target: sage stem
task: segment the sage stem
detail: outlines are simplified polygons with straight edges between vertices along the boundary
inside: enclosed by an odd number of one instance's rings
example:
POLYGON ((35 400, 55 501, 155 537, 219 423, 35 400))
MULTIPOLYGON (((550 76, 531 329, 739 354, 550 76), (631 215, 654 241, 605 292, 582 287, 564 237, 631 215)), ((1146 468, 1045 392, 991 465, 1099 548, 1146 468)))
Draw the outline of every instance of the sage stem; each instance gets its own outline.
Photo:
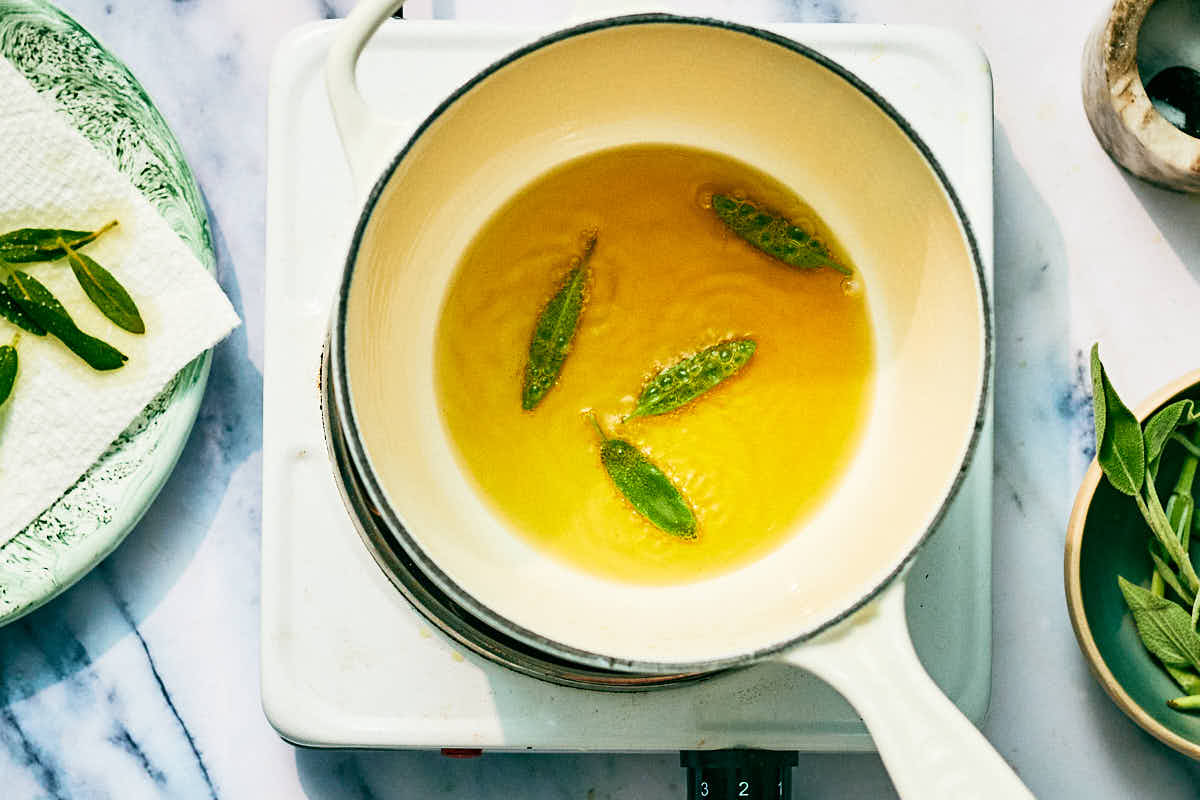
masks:
MULTIPOLYGON (((1199 460, 1189 452, 1185 457, 1180 473, 1166 507, 1166 515, 1171 528, 1181 543, 1184 554, 1188 554, 1186 543, 1189 537, 1194 513, 1194 504, 1192 489, 1199 460)), ((1165 586, 1169 585, 1183 598, 1194 603, 1194 599, 1181 593, 1168 566, 1159 559, 1152 549, 1151 555, 1155 562, 1155 571, 1152 578, 1151 592, 1159 596, 1165 595, 1165 586)), ((1157 469, 1151 469, 1147 479, 1148 483, 1153 483, 1157 469)))
POLYGON ((1187 695, 1182 697, 1173 699, 1167 701, 1168 706, 1174 710, 1185 711, 1193 711, 1200 710, 1200 695, 1187 695))
MULTIPOLYGON (((1190 470, 1188 477, 1188 490, 1191 491, 1191 484, 1194 479, 1197 465, 1200 465, 1200 458, 1189 450, 1184 462, 1179 481, 1181 485, 1184 480, 1184 473, 1190 470)), ((1192 524, 1188 524, 1182 533, 1181 540, 1182 546, 1185 553, 1189 552, 1189 544, 1192 524)), ((1197 428, 1190 441, 1193 446, 1200 445, 1200 427, 1197 428)), ((1193 504, 1192 523, 1195 524, 1194 503, 1193 504)), ((1176 491, 1180 487, 1177 483, 1176 491)))
POLYGON ((1147 481, 1145 485, 1149 499, 1149 503, 1139 495, 1134 496, 1137 506, 1157 539, 1180 571, 1186 585, 1194 594, 1200 589, 1200 581, 1188 555, 1183 549, 1180 540, 1171 529, 1158 497, 1153 481, 1147 481))
POLYGON ((1180 583, 1174 571, 1162 558, 1156 548, 1157 542, 1151 541, 1149 549, 1151 558, 1155 568, 1152 580, 1151 592, 1160 597, 1165 596, 1165 588, 1161 588, 1156 593, 1154 589, 1155 579, 1161 584, 1171 588, 1175 594, 1189 604, 1193 603, 1195 595, 1184 588, 1180 583))
POLYGON ((1200 447, 1177 432, 1171 435, 1171 439, 1181 445, 1193 459, 1193 463, 1196 459, 1200 459, 1200 447))

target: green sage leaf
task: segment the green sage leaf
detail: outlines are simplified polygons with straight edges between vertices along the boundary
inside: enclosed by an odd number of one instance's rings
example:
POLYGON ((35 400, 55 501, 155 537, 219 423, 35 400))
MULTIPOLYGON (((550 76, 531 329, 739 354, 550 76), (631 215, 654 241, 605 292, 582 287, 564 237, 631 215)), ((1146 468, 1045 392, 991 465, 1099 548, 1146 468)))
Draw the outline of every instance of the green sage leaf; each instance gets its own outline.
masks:
POLYGON ((70 244, 60 238, 59 243, 64 249, 75 277, 87 295, 101 312, 116 325, 131 333, 140 334, 145 333, 145 326, 135 303, 124 288, 110 272, 85 254, 77 252, 70 244))
POLYGON ((94 231, 86 231, 63 229, 24 228, 0 235, 0 260, 12 263, 24 263, 56 260, 66 255, 66 251, 58 240, 63 240, 73 248, 78 248, 94 240, 118 224, 115 220, 94 231))
POLYGON ((120 368, 128 358, 110 345, 81 331, 76 325, 60 302, 36 279, 22 271, 12 271, 5 285, 8 293, 24 312, 58 339, 93 368, 102 371, 120 368))
POLYGON ((1176 603, 1156 596, 1144 589, 1118 576, 1118 584, 1131 611, 1142 642, 1148 650, 1165 664, 1176 667, 1189 667, 1200 670, 1200 636, 1191 627, 1189 613, 1176 603))
POLYGON ((627 441, 608 437, 593 418, 593 422, 603 439, 601 447, 601 461, 614 484, 636 510, 658 528, 668 533, 684 538, 695 538, 698 525, 691 508, 682 494, 665 474, 637 448, 627 441))
POLYGON ((741 370, 756 350, 756 342, 750 338, 718 343, 687 357, 655 374, 645 385, 629 418, 665 414, 689 403, 715 387, 741 370))
POLYGON ((1098 346, 1093 346, 1092 353, 1093 400, 1094 404, 1098 462, 1110 482, 1118 491, 1133 496, 1139 493, 1145 480, 1146 464, 1146 452, 1141 427, 1134 416, 1120 399, 1108 378, 1099 358, 1098 346))
POLYGON ((11 394, 16 379, 18 368, 18 356, 16 348, 11 345, 2 345, 0 349, 0 406, 2 406, 11 394))
POLYGON ((1091 352, 1090 362, 1093 393, 1094 428, 1097 453, 1107 430, 1107 408, 1104 387, 1103 371, 1098 352, 1098 343, 1094 343, 1091 352))
POLYGON ((1160 456, 1165 445, 1177 428, 1182 424, 1187 424, 1187 420, 1192 416, 1192 400, 1180 400, 1161 409, 1150 418, 1143 427, 1143 436, 1145 443, 1145 459, 1148 464, 1152 463, 1160 456))
POLYGON ((593 234, 588 240, 582 255, 563 280, 558 290, 545 306, 536 321, 529 348, 522 392, 522 408, 527 411, 535 408, 556 382, 573 340, 583 308, 588 275, 588 263, 597 239, 593 234))
POLYGON ((726 195, 717 193, 712 196, 712 208, 718 217, 729 229, 754 247, 791 266, 804 269, 832 268, 849 276, 852 271, 834 259, 826 246, 787 219, 762 209, 750 201, 740 201, 726 195))
POLYGON ((0 315, 20 328, 35 335, 46 336, 46 330, 24 312, 12 297, 4 290, 0 288, 0 315))

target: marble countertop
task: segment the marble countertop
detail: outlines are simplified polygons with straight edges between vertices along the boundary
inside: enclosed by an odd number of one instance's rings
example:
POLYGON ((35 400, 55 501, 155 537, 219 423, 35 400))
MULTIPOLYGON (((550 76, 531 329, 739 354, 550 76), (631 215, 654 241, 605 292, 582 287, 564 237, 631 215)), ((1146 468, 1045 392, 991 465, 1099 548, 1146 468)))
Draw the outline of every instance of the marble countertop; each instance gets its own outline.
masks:
MULTIPOLYGON (((352 0, 62 0, 61 5, 131 66, 175 130, 211 204, 223 285, 247 324, 217 350, 205 405, 178 468, 150 512, 117 552, 60 599, 0 632, 0 793, 6 798, 407 798, 411 797, 668 798, 683 796, 676 755, 497 755, 457 762, 429 752, 300 751, 279 740, 262 715, 258 692, 258 593, 261 474, 265 121, 268 65, 275 45, 292 27, 315 18, 345 16, 352 0)), ((1200 765, 1156 742, 1126 719, 1087 672, 1066 616, 1061 574, 1065 522, 1077 483, 1091 455, 1089 390, 1084 358, 1091 341, 1102 340, 1107 364, 1127 398, 1137 398, 1197 364, 1193 310, 1200 304, 1200 196, 1184 197, 1145 186, 1117 171, 1093 139, 1080 104, 1079 63, 1084 36, 1108 4, 1103 0, 948 3, 941 0, 700 0, 670 3, 672 8, 746 20, 926 23, 953 28, 979 41, 992 61, 995 84, 997 361, 993 693, 984 731, 1040 798, 1195 798, 1200 765)), ((804 755, 795 774, 796 798, 884 798, 894 796, 877 755, 804 755)), ((504 21, 565 21, 573 3, 411 0, 408 16, 504 21)))

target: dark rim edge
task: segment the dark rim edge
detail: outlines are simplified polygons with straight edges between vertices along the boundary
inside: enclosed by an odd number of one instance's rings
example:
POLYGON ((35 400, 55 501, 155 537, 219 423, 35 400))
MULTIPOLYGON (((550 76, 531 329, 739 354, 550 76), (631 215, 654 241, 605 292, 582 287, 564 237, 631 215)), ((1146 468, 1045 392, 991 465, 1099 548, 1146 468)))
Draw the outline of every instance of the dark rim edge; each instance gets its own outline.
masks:
POLYGON ((993 321, 987 281, 973 227, 958 196, 936 157, 904 117, 871 87, 841 65, 809 47, 791 39, 759 28, 716 19, 656 13, 630 15, 593 21, 554 32, 516 50, 482 70, 452 93, 419 125, 379 177, 367 197, 351 240, 330 329, 334 399, 345 416, 348 449, 362 476, 365 489, 380 508, 395 536, 421 568, 458 602, 496 628, 559 657, 582 664, 614 670, 652 673, 712 671, 750 663, 789 649, 837 625, 871 602, 905 570, 944 517, 961 487, 975 455, 985 421, 992 380, 993 344, 993 321), (373 211, 396 169, 428 128, 469 91, 496 72, 523 57, 545 47, 573 37, 607 29, 644 24, 682 24, 716 28, 755 37, 802 55, 837 75, 868 98, 899 127, 934 172, 953 207, 968 244, 975 271, 984 327, 984 357, 974 424, 958 470, 937 511, 909 551, 876 586, 838 614, 798 636, 742 655, 697 662, 655 662, 606 656, 559 643, 508 620, 474 598, 441 570, 407 532, 377 481, 354 414, 348 377, 343 367, 345 360, 344 328, 350 288, 357 256, 373 211))

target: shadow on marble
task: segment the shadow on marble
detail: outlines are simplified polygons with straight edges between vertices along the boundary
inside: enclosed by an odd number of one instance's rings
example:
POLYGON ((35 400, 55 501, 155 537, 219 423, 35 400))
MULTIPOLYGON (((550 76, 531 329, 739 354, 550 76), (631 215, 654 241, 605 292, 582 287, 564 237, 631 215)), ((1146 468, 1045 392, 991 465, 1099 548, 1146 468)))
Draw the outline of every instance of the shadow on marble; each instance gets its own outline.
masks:
MULTIPOLYGON (((1128 777, 1128 785, 1144 784, 1149 789, 1152 784, 1173 777, 1180 778, 1179 783, 1189 782, 1194 786, 1200 786, 1200 764, 1185 755, 1175 751, 1142 730, 1117 707, 1098 682, 1089 674, 1082 697, 1075 695, 1092 730, 1096 732, 1095 740, 1106 753, 1110 769, 1117 769, 1128 777)), ((1146 797, 1153 796, 1154 792, 1148 791, 1146 797)))
POLYGON ((296 749, 296 762, 302 787, 309 800, 357 800, 429 797, 452 797, 458 800, 491 800, 495 798, 537 798, 541 800, 605 800, 619 798, 652 800, 683 797, 683 773, 676 754, 548 754, 496 753, 469 760, 451 759, 430 751, 313 750, 296 749))
MULTIPOLYGON (((994 130, 995 188, 995 222, 994 281, 996 358, 995 395, 997 435, 996 452, 997 472, 1014 465, 1013 458, 1020 450, 1037 456, 1027 461, 1030 477, 1036 473, 1063 476, 1052 488, 1074 495, 1067 454, 1092 459, 1090 378, 1079 371, 1083 354, 1066 349, 1070 340, 1069 281, 1065 239, 1051 209, 1016 158, 1004 128, 997 124, 994 130), (1036 441, 1027 441, 1032 426, 1041 434, 1036 441)), ((1011 499, 1022 503, 1017 489, 997 485, 996 492, 1012 491, 1011 499)))
POLYGON ((1122 170, 1121 174, 1170 246, 1195 279, 1200 283, 1200 194, 1184 194, 1156 187, 1134 177, 1122 170))
MULTIPOLYGON (((1065 244, 1052 212, 1016 159, 1002 128, 996 127, 996 224, 997 372, 996 512, 994 546, 995 662, 991 716, 984 729, 1029 730, 1027 748, 1056 735, 1042 728, 1044 717, 1029 710, 1064 702, 1076 705, 1106 752, 1106 769, 1126 774, 1124 785, 1154 785, 1165 776, 1200 775, 1200 766, 1137 730, 1091 677, 1077 648, 1062 601, 1045 609, 1041 625, 1022 625, 1037 597, 1061 597, 1061 567, 1066 520, 1079 479, 1094 455, 1090 376, 1084 350, 1069 350, 1069 291, 1065 244), (1061 679, 1036 683, 1037 695, 1030 695, 1031 684, 1020 673, 1025 667, 1056 670, 1061 679)), ((1199 266, 1195 200, 1154 188, 1129 177, 1132 188, 1165 231, 1174 231, 1172 245, 1182 255, 1191 252, 1193 273, 1199 266)), ((1005 756, 1030 761, 1015 745, 1005 756)), ((1032 783, 1033 792, 1046 796, 1047 789, 1032 783)), ((1061 773, 1077 767, 1061 765, 1053 771, 1061 773)))
MULTIPOLYGON (((360 800, 423 797, 453 797, 457 800, 491 800, 498 797, 526 797, 541 800, 618 800, 673 800, 684 796, 684 775, 676 754, 488 754, 473 760, 454 760, 429 751, 316 750, 297 749, 296 760, 302 786, 309 800, 360 800)), ((881 762, 876 754, 802 754, 794 772, 794 798, 858 797, 885 800, 896 796, 881 762)))
MULTIPOLYGON (((1037 598, 1061 595, 1061 564, 1066 515, 1079 470, 1092 456, 1090 381, 1081 352, 1072 349, 1070 331, 1070 278, 1065 238, 1052 209, 1018 159, 1005 128, 997 122, 994 131, 995 212, 994 289, 996 314, 995 415, 996 424, 993 523, 993 668, 990 712, 982 727, 984 734, 999 740, 1002 731, 1024 730, 1039 723, 1030 717, 1029 680, 1023 664, 1041 663, 1041 654, 1063 650, 1066 658, 1076 655, 1064 607, 1051 606, 1045 611, 1047 625, 1024 625, 1037 598)), ((1012 745, 1001 754, 1016 764, 1023 755, 1012 745)))
MULTIPOLYGON (((1181 783, 1200 785, 1200 764, 1172 750, 1138 728, 1112 701, 1100 685, 1088 672, 1082 654, 1073 651, 1076 662, 1068 666, 1078 674, 1084 690, 1073 695, 1074 702, 1080 706, 1089 727, 1098 734, 1093 738, 1107 754, 1108 768, 1126 774, 1129 786, 1139 783, 1148 786, 1169 776, 1178 777, 1181 783)), ((1121 170, 1121 175, 1169 245, 1196 281, 1200 281, 1200 195, 1188 195, 1153 186, 1121 170)), ((1091 436, 1092 419, 1089 396, 1081 392, 1080 422, 1087 436, 1091 436)), ((1093 448, 1084 453, 1083 465, 1095 454, 1093 448)), ((1081 467, 1072 474, 1077 483, 1082 473, 1081 467)), ((1061 542, 1055 541, 1059 545, 1057 555, 1061 559, 1061 542)))
MULTIPOLYGON (((117 550, 75 586, 44 607, 0 630, 0 709, 29 696, 48 685, 73 678, 131 632, 154 609, 188 565, 208 532, 235 470, 262 446, 262 375, 248 358, 247 331, 243 324, 215 349, 207 390, 195 424, 177 466, 150 509, 117 550)), ((239 315, 246 318, 231 256, 213 211, 209 208, 220 281, 239 315)))

